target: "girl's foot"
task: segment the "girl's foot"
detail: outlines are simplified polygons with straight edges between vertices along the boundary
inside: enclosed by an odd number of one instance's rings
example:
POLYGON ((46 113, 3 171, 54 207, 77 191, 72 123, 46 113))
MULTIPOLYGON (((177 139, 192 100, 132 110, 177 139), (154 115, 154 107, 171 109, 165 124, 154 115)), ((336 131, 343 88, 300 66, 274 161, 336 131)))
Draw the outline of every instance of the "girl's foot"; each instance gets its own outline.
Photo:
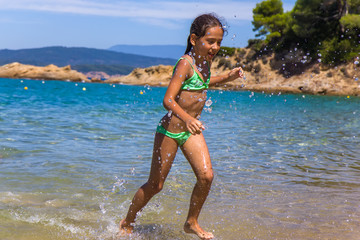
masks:
POLYGON ((133 230, 133 226, 130 226, 132 225, 126 223, 125 220, 126 219, 122 219, 120 222, 119 227, 119 235, 127 235, 132 234, 133 230))
POLYGON ((188 233, 196 234, 200 239, 205 240, 209 240, 214 238, 214 236, 211 232, 207 232, 202 229, 198 224, 199 223, 191 224, 188 222, 186 222, 184 226, 184 230, 187 234, 188 233))

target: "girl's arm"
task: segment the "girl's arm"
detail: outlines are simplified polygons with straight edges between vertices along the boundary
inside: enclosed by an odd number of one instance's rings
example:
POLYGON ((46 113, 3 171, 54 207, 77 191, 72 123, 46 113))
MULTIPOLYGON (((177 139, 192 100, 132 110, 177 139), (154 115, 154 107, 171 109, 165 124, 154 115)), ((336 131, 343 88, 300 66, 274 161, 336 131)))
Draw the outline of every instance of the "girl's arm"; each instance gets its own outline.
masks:
POLYGON ((232 70, 226 74, 224 74, 216 76, 210 78, 210 82, 209 85, 212 86, 216 86, 227 82, 232 81, 240 77, 241 78, 245 77, 244 76, 244 73, 241 67, 240 67, 232 69, 232 70))
POLYGON ((163 105, 166 109, 170 111, 176 116, 186 123, 187 128, 191 134, 196 134, 201 132, 205 128, 200 121, 195 118, 191 116, 181 107, 178 104, 175 100, 179 93, 181 89, 183 82, 193 74, 192 69, 188 62, 185 60, 181 60, 177 65, 164 97, 163 101, 163 105))

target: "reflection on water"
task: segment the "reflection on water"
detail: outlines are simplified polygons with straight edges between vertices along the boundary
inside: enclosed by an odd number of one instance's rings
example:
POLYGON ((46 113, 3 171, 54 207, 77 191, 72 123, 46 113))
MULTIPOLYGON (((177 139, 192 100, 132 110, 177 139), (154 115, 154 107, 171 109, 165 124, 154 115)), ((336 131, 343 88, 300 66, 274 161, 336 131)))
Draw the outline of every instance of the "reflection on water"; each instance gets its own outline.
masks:
MULTIPOLYGON (((0 239, 130 239, 116 236, 118 222, 125 214, 135 191, 148 177, 154 132, 158 121, 165 112, 161 104, 165 89, 95 84, 78 84, 54 81, 50 82, 10 80, 0 79, 0 216, 0 239), (24 92, 24 83, 29 89, 24 92), (85 85, 88 91, 81 91, 85 85)), ((210 195, 200 217, 201 224, 220 239, 359 239, 360 212, 358 199, 360 177, 359 98, 306 96, 300 95, 277 95, 243 92, 209 91, 212 111, 204 112, 202 118, 208 128, 204 132, 212 158, 215 177, 210 195)), ((183 156, 178 154, 163 191, 150 202, 139 218, 132 239, 197 239, 186 234, 182 230, 195 177, 183 156)))

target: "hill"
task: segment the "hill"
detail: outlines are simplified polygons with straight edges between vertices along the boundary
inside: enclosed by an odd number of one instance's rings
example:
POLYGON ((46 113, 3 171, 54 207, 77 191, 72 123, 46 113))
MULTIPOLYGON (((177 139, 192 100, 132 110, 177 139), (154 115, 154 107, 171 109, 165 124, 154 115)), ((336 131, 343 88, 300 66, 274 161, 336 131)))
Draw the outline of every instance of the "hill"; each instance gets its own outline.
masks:
MULTIPOLYGON (((252 48, 238 49, 222 48, 228 53, 218 55, 211 66, 211 70, 214 75, 224 74, 234 67, 238 66, 242 66, 245 71, 246 79, 239 79, 214 88, 234 90, 245 90, 274 93, 278 94, 283 93, 293 93, 325 95, 331 95, 360 96, 359 73, 358 69, 359 65, 358 59, 350 63, 337 65, 335 68, 330 68, 318 62, 308 63, 297 63, 298 67, 303 71, 300 73, 290 74, 283 69, 289 59, 297 59, 297 53, 292 52, 279 59, 275 53, 259 56, 252 48)), ((84 75, 72 70, 70 66, 59 68, 52 65, 45 67, 36 67, 29 65, 24 65, 16 63, 0 66, 0 78, 56 79, 61 80, 113 83, 136 85, 161 86, 167 86, 171 78, 173 66, 169 65, 167 66, 161 65, 144 68, 136 68, 129 74, 125 76, 112 76, 105 81, 99 80, 105 75, 97 75, 93 74, 90 81, 84 75)))
MULTIPOLYGON (((287 72, 283 69, 290 59, 297 59, 297 53, 289 52, 284 57, 279 59, 275 53, 264 55, 259 55, 251 48, 236 49, 228 48, 222 48, 222 50, 214 60, 210 70, 214 75, 225 74, 232 68, 240 66, 244 69, 246 78, 233 81, 214 88, 233 90, 244 90, 273 93, 295 93, 302 94, 360 96, 360 86, 358 82, 359 73, 358 72, 358 61, 338 65, 336 68, 330 68, 317 62, 300 65, 301 62, 296 64, 302 71, 301 73, 287 72), (227 52, 226 55, 221 53, 227 52)), ((136 85, 167 86, 171 78, 172 72, 172 66, 154 66, 143 69, 141 68, 134 69, 128 76, 111 77, 104 83, 118 83, 136 85)))
POLYGON ((16 62, 38 66, 45 66, 51 64, 59 66, 64 66, 71 65, 73 69, 83 70, 82 69, 101 71, 106 71, 110 69, 108 65, 111 65, 111 74, 128 74, 133 69, 137 67, 147 67, 161 64, 168 65, 172 65, 177 61, 173 59, 150 57, 124 53, 107 50, 79 47, 46 47, 42 48, 27 49, 15 50, 0 50, 0 65, 16 62), (115 67, 119 70, 114 70, 115 67), (98 66, 104 66, 102 68, 98 66))
POLYGON ((146 56, 164 58, 162 57, 168 58, 177 59, 184 54, 184 52, 186 48, 186 46, 178 45, 128 45, 123 45, 119 44, 121 45, 116 45, 109 48, 109 50, 125 53, 132 54, 142 55, 146 56))

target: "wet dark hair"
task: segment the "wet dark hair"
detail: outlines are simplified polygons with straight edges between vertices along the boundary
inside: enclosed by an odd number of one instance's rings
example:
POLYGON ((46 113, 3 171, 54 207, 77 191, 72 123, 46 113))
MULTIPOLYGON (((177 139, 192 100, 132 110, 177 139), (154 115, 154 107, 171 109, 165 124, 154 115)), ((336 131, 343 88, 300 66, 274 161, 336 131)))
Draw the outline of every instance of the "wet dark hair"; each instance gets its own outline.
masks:
POLYGON ((205 36, 206 32, 207 29, 213 27, 220 26, 226 34, 226 30, 222 21, 215 13, 206 13, 208 14, 203 14, 195 18, 191 26, 190 31, 187 42, 187 47, 185 53, 185 54, 189 53, 192 47, 192 45, 190 41, 190 38, 191 34, 195 34, 197 37, 201 37, 205 36))

